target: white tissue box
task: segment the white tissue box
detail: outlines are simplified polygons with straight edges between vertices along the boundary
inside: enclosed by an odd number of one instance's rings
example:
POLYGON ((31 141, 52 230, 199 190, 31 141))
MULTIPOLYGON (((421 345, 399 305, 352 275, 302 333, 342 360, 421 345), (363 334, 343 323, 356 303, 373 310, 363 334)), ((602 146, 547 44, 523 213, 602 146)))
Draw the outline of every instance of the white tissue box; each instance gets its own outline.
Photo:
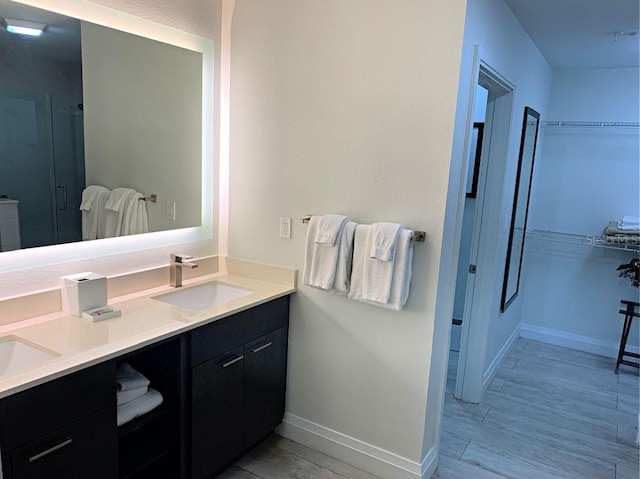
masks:
POLYGON ((82 312, 105 306, 107 305, 107 281, 106 277, 95 273, 87 272, 61 277, 62 308, 64 312, 81 318, 82 312))

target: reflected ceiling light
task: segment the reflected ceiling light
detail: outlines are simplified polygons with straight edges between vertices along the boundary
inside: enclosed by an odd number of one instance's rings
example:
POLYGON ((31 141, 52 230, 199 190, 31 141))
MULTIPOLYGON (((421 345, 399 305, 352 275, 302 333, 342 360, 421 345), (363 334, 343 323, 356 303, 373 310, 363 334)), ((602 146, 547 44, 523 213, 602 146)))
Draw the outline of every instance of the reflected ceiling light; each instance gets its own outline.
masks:
POLYGON ((11 33, 33 36, 40 36, 46 26, 45 24, 21 20, 18 20, 5 18, 4 20, 6 24, 6 30, 11 33))

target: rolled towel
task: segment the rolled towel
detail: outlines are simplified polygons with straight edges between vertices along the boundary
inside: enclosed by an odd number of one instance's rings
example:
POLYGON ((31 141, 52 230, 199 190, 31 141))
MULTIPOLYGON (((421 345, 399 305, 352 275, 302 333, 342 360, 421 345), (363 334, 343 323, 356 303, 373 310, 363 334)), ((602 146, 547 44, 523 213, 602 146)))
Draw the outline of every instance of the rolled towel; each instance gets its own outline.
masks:
POLYGON ((150 382, 145 376, 140 373, 127 363, 122 363, 118 368, 116 377, 117 389, 119 391, 125 391, 149 386, 150 382))
POLYGON ((375 258, 382 261, 393 261, 395 256, 397 242, 397 238, 402 228, 401 224, 380 222, 372 224, 371 239, 371 258, 375 258))
POLYGON ((163 401, 163 397, 161 393, 151 388, 149 388, 146 394, 132 401, 117 407, 117 425, 120 426, 130 421, 135 418, 143 415, 151 411, 161 405, 163 401))
POLYGON ((148 390, 148 386, 144 386, 138 388, 126 390, 123 391, 119 390, 116 392, 117 398, 117 405, 119 406, 127 403, 139 398, 146 394, 148 390))

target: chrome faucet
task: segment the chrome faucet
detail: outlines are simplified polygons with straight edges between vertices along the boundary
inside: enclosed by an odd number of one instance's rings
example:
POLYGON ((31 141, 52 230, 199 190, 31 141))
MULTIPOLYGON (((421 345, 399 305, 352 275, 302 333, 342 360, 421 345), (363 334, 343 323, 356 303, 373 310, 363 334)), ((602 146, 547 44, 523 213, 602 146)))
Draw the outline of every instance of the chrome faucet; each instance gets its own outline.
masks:
POLYGON ((186 268, 193 269, 198 267, 197 263, 189 262, 186 261, 192 259, 192 256, 170 253, 170 286, 177 287, 182 287, 182 268, 186 268))

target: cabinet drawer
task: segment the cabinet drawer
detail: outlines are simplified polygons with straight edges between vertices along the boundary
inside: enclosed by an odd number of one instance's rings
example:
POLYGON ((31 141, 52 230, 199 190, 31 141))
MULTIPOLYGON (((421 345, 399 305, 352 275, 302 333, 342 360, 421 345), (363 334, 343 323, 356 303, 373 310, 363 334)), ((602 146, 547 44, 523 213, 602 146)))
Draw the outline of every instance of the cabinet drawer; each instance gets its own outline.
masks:
POLYGON ((36 438, 60 428, 70 423, 111 405, 114 415, 113 420, 115 425, 115 367, 114 362, 108 361, 10 396, 0 401, 0 446, 4 451, 8 451, 36 438))
POLYGON ((22 479, 112 479, 117 477, 117 432, 112 411, 106 409, 24 445, 11 452, 11 461, 12 477, 22 479))
POLYGON ((231 316, 194 330, 191 335, 191 356, 192 366, 200 364, 217 356, 277 329, 288 325, 289 311, 289 296, 285 296, 231 316))

